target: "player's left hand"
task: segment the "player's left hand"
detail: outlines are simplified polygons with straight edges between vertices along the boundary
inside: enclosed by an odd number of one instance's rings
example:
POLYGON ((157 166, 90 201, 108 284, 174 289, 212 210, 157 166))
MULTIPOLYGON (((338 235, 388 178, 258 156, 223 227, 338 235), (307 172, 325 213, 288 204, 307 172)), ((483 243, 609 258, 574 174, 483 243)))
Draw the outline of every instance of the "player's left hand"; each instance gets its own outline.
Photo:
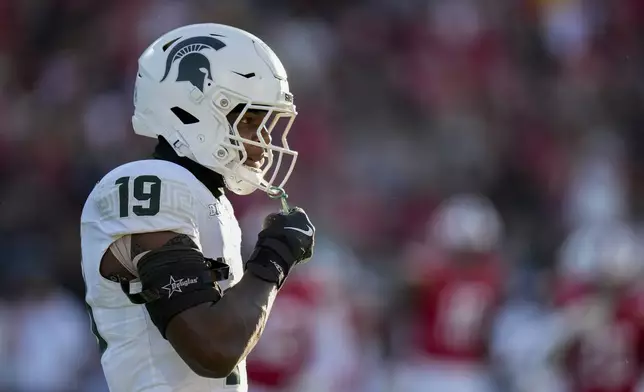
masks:
POLYGON ((273 238, 279 239, 287 245, 294 258, 294 264, 308 261, 312 257, 315 240, 315 228, 304 210, 298 206, 290 209, 287 213, 282 212, 269 214, 264 220, 262 230, 259 234, 258 239, 258 246, 262 243, 262 239, 273 238))

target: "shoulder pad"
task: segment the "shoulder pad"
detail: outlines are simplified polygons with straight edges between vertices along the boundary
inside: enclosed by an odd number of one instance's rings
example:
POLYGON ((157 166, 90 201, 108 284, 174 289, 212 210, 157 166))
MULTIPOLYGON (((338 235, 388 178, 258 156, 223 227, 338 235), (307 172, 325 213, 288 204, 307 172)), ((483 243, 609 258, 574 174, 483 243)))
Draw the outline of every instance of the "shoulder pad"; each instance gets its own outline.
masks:
POLYGON ((196 203, 198 199, 194 194, 196 178, 184 168, 170 162, 154 160, 134 162, 118 167, 104 177, 97 185, 87 202, 93 204, 94 217, 89 217, 84 213, 84 218, 99 222, 102 230, 117 238, 123 235, 147 232, 164 231, 173 231, 185 234, 197 239, 196 203))

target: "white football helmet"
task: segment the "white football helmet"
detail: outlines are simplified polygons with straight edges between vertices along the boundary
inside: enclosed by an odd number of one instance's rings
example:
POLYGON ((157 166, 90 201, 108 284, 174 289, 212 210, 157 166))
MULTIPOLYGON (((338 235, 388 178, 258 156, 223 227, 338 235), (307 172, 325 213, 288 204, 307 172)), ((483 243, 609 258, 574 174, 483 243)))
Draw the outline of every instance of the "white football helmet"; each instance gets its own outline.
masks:
POLYGON ((500 216, 490 201, 482 196, 474 194, 461 194, 449 198, 440 205, 429 224, 428 231, 428 237, 435 243, 445 249, 459 251, 490 252, 496 249, 503 235, 503 223, 500 216))
POLYGON ((572 232, 562 246, 560 253, 559 269, 561 275, 567 276, 586 281, 595 281, 599 279, 609 279, 613 281, 625 282, 640 276, 644 267, 635 234, 628 225, 617 222, 584 226, 572 232))
POLYGON ((291 174, 298 154, 288 147, 287 135, 297 114, 289 88, 285 69, 275 53, 260 39, 240 29, 220 24, 196 24, 182 27, 166 33, 149 46, 140 57, 134 93, 135 112, 132 121, 136 134, 155 138, 162 135, 180 156, 187 157, 223 176, 227 187, 236 194, 247 195, 258 189, 271 193, 278 187, 283 187, 291 174), (257 130, 257 138, 250 139, 239 134, 238 125, 248 110, 266 113, 257 130), (248 156, 244 145, 262 148, 264 160, 256 167, 245 165, 248 156), (226 117, 236 108, 243 108, 232 125, 226 117))

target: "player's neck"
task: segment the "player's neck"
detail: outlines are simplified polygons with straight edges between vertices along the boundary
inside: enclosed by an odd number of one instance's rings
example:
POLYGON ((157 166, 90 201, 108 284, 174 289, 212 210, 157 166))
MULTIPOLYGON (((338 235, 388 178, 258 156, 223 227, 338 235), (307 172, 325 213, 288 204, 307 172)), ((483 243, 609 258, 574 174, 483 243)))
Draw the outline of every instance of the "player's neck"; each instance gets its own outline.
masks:
POLYGON ((222 176, 210 170, 187 158, 178 156, 174 150, 166 140, 160 137, 157 145, 153 154, 154 159, 165 160, 180 165, 189 171, 201 182, 206 186, 215 197, 221 196, 224 192, 224 181, 222 176))

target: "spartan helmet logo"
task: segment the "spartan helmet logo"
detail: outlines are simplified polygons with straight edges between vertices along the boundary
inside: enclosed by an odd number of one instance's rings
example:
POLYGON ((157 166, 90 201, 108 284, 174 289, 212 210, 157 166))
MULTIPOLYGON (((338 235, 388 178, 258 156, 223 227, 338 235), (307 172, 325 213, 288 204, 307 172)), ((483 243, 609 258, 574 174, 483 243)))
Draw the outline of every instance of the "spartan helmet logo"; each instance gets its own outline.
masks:
MULTIPOLYGON (((167 58, 164 75, 160 82, 162 82, 166 79, 174 62, 179 61, 177 81, 187 81, 191 83, 203 93, 206 80, 213 81, 210 60, 201 52, 206 49, 219 50, 226 46, 221 40, 215 38, 216 34, 212 34, 209 36, 198 36, 189 38, 180 42, 172 48, 167 58)), ((162 46, 164 51, 181 38, 180 37, 162 46)))

